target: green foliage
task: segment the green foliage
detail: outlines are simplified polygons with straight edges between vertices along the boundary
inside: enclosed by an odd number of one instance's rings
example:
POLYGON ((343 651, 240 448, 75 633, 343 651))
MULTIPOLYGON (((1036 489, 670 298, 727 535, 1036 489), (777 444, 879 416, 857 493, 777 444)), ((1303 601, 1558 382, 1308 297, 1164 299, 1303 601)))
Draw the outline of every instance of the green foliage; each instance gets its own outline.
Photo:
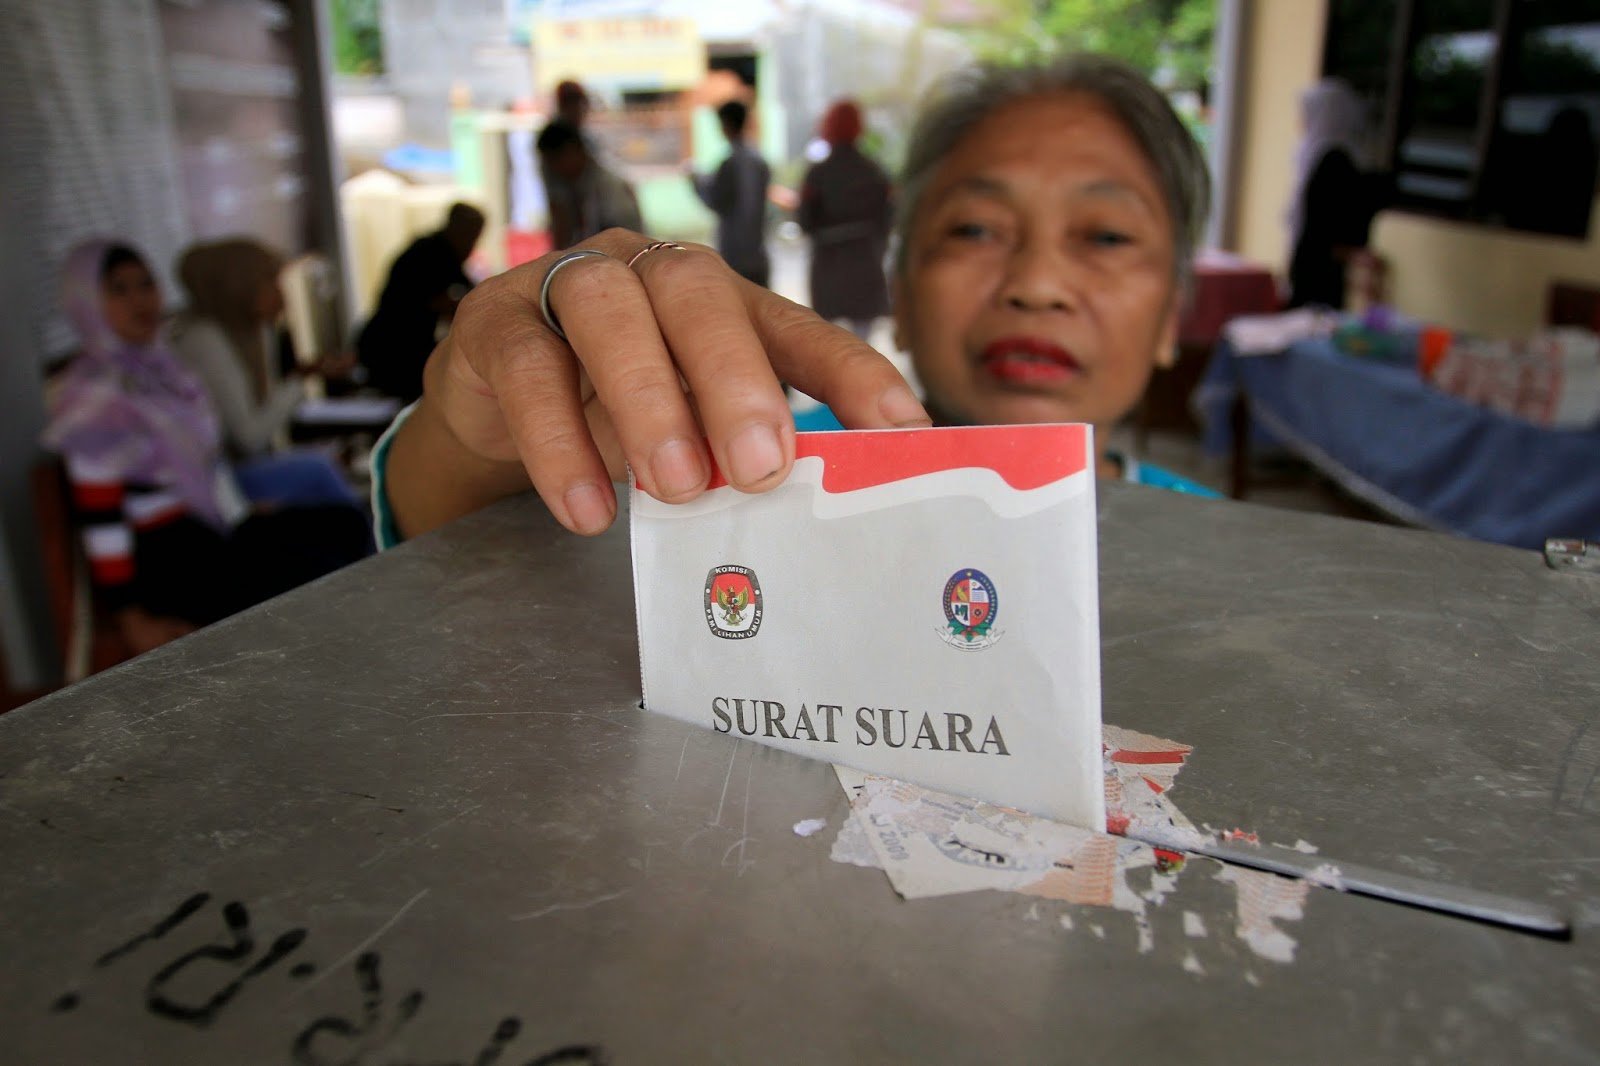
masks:
POLYGON ((987 25, 969 32, 982 59, 1005 63, 1026 63, 1073 51, 1091 51, 1120 58, 1171 89, 1193 89, 1209 79, 1216 0, 988 0, 992 16, 987 25))
POLYGON ((331 0, 335 71, 340 74, 367 75, 383 73, 382 42, 378 0, 331 0))

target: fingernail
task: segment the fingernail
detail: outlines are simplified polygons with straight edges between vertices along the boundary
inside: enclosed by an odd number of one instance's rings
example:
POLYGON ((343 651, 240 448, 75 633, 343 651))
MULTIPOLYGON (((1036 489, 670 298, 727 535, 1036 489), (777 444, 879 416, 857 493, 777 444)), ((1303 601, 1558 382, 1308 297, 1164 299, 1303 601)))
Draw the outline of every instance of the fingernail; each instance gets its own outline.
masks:
POLYGON ((776 432, 769 424, 757 423, 745 428, 728 443, 729 479, 736 485, 754 485, 766 479, 783 467, 784 453, 776 432))
POLYGON ((615 515, 608 494, 594 483, 585 483, 568 490, 563 497, 571 525, 581 534, 594 534, 604 531, 611 523, 615 515))
POLYGON ((658 445, 651 456, 650 467, 655 486, 663 498, 671 499, 694 492, 706 483, 708 472, 698 448, 684 439, 673 439, 658 445))
POLYGON ((896 385, 887 390, 879 397, 879 412, 892 424, 898 427, 931 426, 932 422, 923 406, 905 385, 896 385))

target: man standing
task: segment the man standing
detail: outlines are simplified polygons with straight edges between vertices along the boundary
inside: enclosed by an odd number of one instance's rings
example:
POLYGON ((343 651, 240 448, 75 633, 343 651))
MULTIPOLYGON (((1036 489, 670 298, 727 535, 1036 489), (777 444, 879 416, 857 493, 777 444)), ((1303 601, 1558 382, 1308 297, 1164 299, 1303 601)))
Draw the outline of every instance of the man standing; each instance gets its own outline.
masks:
POLYGON ((456 203, 450 208, 444 228, 417 239, 393 262, 376 310, 357 337, 357 352, 373 386, 408 403, 421 397, 424 366, 435 346, 439 323, 450 321, 458 304, 472 286, 463 268, 483 230, 484 214, 467 203, 456 203))
POLYGON ((691 175, 695 189, 700 198, 718 217, 718 249, 725 260, 739 274, 763 286, 769 283, 770 264, 765 243, 766 204, 770 175, 770 167, 745 141, 748 109, 742 102, 730 101, 717 108, 721 129, 730 146, 730 154, 713 175, 691 175))
POLYGON ((549 199, 551 232, 556 248, 567 248, 608 228, 618 227, 639 231, 643 226, 635 193, 628 183, 595 160, 581 129, 562 119, 555 119, 545 126, 537 138, 536 145, 549 199))

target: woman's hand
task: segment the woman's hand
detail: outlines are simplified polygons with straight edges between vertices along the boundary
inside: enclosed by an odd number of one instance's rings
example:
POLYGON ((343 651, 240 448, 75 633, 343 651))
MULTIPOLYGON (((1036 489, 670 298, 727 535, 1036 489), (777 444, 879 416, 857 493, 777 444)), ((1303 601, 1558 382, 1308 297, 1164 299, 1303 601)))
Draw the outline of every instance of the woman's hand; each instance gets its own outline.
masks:
POLYGON ((794 425, 779 379, 826 402, 846 426, 864 428, 928 425, 928 416, 893 365, 855 337, 780 296, 738 277, 714 252, 699 246, 651 251, 629 269, 627 261, 653 242, 638 234, 612 229, 581 245, 607 253, 566 264, 551 283, 550 303, 569 339, 565 342, 545 324, 539 308, 540 287, 558 252, 488 280, 465 298, 450 334, 428 361, 424 401, 394 439, 389 461, 388 494, 402 532, 411 537, 532 484, 556 518, 574 532, 593 534, 607 529, 617 512, 612 480, 621 480, 626 462, 644 490, 664 502, 688 502, 706 489, 713 461, 736 488, 764 492, 785 479, 794 459, 794 425))

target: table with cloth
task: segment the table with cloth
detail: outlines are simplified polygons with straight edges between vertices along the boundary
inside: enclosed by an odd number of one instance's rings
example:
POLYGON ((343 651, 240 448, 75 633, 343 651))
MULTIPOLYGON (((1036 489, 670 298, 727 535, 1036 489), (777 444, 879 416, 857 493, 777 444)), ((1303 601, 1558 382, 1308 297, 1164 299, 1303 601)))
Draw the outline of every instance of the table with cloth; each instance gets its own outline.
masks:
POLYGON ((1220 250, 1205 250, 1195 258, 1191 292, 1179 325, 1175 364, 1170 368, 1156 370, 1147 389, 1137 420, 1141 435, 1151 429, 1184 429, 1192 432, 1195 428, 1190 410, 1190 397, 1205 371, 1210 354, 1228 321, 1238 316, 1270 313, 1278 307, 1277 283, 1268 267, 1220 250))
POLYGON ((1551 429, 1466 402, 1423 382, 1413 364, 1347 356, 1328 338, 1312 336, 1271 354, 1242 356, 1228 339, 1220 341, 1194 401, 1204 421, 1206 451, 1225 456, 1245 444, 1235 438, 1244 422, 1235 406, 1241 399, 1247 405, 1252 449, 1274 442, 1288 449, 1357 497, 1401 521, 1426 528, 1519 547, 1540 548, 1547 537, 1600 538, 1600 429, 1551 429))

